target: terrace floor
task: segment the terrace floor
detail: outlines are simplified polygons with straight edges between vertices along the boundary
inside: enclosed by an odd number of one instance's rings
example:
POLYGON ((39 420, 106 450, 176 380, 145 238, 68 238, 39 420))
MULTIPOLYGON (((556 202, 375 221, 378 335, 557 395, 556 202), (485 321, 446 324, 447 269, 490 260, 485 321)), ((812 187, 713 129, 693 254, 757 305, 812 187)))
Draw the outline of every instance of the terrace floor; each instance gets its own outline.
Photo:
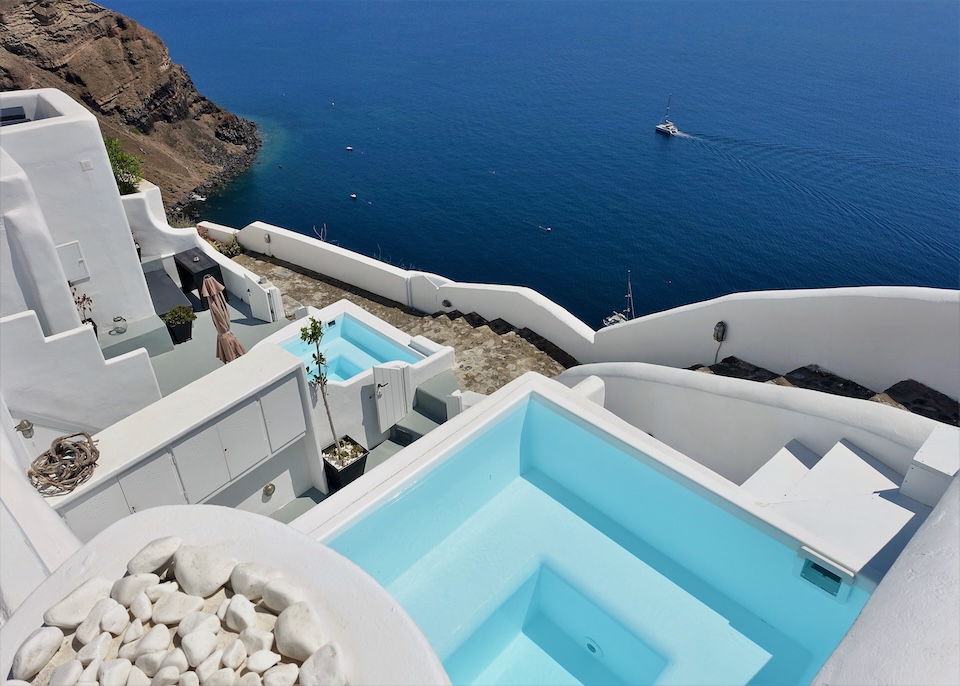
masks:
POLYGON ((489 322, 471 313, 426 314, 310 270, 261 254, 248 252, 233 259, 253 272, 267 277, 283 294, 284 309, 288 318, 292 318, 298 307, 307 305, 322 308, 341 299, 347 299, 410 335, 421 335, 439 344, 455 348, 456 362, 454 372, 461 389, 489 394, 528 371, 535 371, 549 378, 555 377, 567 368, 576 364, 575 360, 554 345, 527 329, 517 329, 502 320, 489 322))

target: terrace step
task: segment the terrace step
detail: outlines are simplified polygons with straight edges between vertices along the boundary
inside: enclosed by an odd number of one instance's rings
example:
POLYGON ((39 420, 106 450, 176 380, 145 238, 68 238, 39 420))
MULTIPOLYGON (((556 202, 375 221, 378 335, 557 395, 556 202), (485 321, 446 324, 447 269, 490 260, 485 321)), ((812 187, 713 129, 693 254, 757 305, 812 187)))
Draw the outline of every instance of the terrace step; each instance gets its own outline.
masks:
POLYGON ((914 413, 954 426, 960 425, 960 403, 946 395, 914 380, 910 379, 896 383, 883 393, 894 401, 914 413))
POLYGON ((446 397, 460 389, 455 376, 452 370, 446 370, 420 384, 415 391, 414 402, 414 408, 421 414, 438 423, 442 423, 447 420, 446 397))
POLYGON ((887 491, 897 491, 903 477, 849 441, 843 439, 831 448, 797 484, 786 493, 784 500, 820 500, 839 497, 870 494, 887 491))
POLYGON ((778 374, 740 359, 734 356, 730 356, 725 358, 719 363, 709 366, 710 371, 718 375, 729 377, 761 382, 766 382, 778 378, 778 374))
POLYGON ((778 502, 783 500, 788 492, 805 477, 821 458, 798 441, 792 439, 740 486, 752 495, 760 502, 778 502))
POLYGON ((390 433, 390 440, 391 440, 402 446, 406 446, 438 427, 440 423, 438 423, 414 409, 392 427, 390 433))
POLYGON ((791 384, 796 387, 825 392, 846 397, 861 399, 869 399, 874 396, 876 392, 830 372, 816 365, 808 365, 789 372, 783 377, 791 384))

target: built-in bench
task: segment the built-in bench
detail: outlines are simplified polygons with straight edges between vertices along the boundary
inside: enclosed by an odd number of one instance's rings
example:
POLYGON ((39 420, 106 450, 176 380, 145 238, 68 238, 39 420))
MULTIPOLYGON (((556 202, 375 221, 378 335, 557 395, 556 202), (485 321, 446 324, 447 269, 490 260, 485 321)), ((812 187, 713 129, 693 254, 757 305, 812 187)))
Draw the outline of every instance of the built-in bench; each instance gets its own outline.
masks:
POLYGON ((188 297, 176 284, 159 263, 150 267, 144 265, 144 274, 154 308, 155 313, 162 319, 174 306, 181 305, 192 306, 188 297))

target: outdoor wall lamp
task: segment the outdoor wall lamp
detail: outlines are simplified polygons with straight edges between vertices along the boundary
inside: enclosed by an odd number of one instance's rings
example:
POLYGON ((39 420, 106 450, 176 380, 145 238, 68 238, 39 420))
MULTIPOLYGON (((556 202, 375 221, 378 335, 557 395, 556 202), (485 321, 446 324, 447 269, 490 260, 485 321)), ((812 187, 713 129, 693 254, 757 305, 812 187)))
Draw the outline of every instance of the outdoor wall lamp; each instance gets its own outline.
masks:
POLYGON ((25 419, 23 419, 14 427, 16 431, 20 432, 26 438, 32 438, 34 435, 34 427, 33 423, 25 419))
POLYGON ((269 497, 273 495, 276 487, 273 483, 269 483, 265 485, 262 492, 265 497, 269 497))

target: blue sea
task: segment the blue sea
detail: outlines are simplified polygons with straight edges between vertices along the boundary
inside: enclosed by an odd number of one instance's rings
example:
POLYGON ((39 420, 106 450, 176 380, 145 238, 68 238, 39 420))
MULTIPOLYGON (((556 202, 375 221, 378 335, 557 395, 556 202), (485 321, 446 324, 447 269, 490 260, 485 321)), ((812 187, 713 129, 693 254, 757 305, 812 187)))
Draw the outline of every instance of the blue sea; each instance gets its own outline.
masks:
POLYGON ((535 288, 596 328, 604 315, 623 307, 629 269, 639 315, 744 290, 869 285, 915 285, 956 288, 960 285, 960 4, 954 1, 632 2, 593 0, 102 0, 159 34, 205 96, 260 125, 266 142, 256 165, 198 207, 203 218, 237 227, 258 219, 309 235, 326 223, 328 240, 400 266, 435 272, 457 280, 515 284, 535 288), (656 134, 668 100, 681 137, 656 134))

